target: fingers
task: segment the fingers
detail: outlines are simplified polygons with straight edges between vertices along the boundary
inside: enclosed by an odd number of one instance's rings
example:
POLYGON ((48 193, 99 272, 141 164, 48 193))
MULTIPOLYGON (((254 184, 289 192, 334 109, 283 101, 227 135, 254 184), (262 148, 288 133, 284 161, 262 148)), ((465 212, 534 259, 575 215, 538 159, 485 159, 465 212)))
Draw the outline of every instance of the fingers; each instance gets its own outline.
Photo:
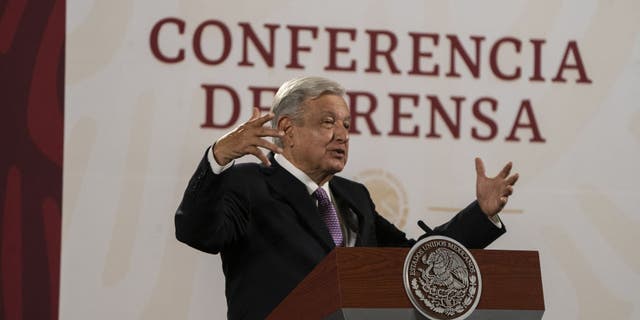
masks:
POLYGON ((511 195, 512 194, 514 189, 513 188, 512 186, 506 186, 502 192, 502 196, 507 196, 507 197, 511 195))
POLYGON ((255 147, 249 148, 251 149, 247 152, 257 157, 264 165, 269 166, 270 166, 270 162, 263 152, 257 147, 253 146, 255 147))
POLYGON ((274 118, 274 114, 270 112, 265 114, 261 116, 258 108, 254 108, 253 114, 252 116, 247 123, 258 127, 262 127, 263 126, 274 118))
POLYGON ((272 128, 262 127, 258 130, 257 129, 256 135, 259 137, 280 137, 284 136, 284 132, 280 130, 272 128))
POLYGON ((512 186, 515 185, 515 184, 519 178, 519 174, 517 173, 506 179, 506 182, 507 184, 512 186))
POLYGON ((258 139, 251 145, 261 147, 269 150, 275 153, 283 153, 283 149, 273 143, 264 139, 258 139))
POLYGON ((261 148, 267 149, 275 153, 283 153, 283 149, 263 137, 281 137, 285 134, 277 129, 269 128, 264 125, 275 117, 273 113, 261 115, 259 108, 253 108, 252 116, 249 120, 225 135, 218 140, 214 149, 214 156, 219 164, 223 165, 233 160, 249 154, 256 156, 260 161, 268 166, 270 162, 261 148))
POLYGON ((255 107, 253 107, 252 111, 252 115, 249 120, 250 121, 257 119, 260 117, 260 112, 259 108, 255 107))
POLYGON ((268 127, 264 127, 265 124, 274 118, 274 114, 270 112, 266 114, 261 116, 258 108, 253 108, 253 114, 250 120, 245 124, 245 128, 249 128, 252 127, 254 131, 252 134, 258 137, 280 137, 284 136, 284 132, 277 129, 268 127))
POLYGON ((485 176, 485 170, 484 165, 482 161, 478 156, 477 158, 476 156, 475 161, 476 172, 478 176, 483 177, 485 176))
POLYGON ((259 147, 267 149, 275 153, 283 153, 282 149, 273 143, 263 138, 266 137, 283 137, 285 133, 277 129, 266 127, 264 125, 274 118, 274 114, 270 112, 260 116, 260 109, 254 106, 252 117, 245 125, 246 131, 244 131, 245 136, 243 139, 248 143, 245 154, 252 154, 261 160, 260 161, 266 165, 271 165, 268 159, 259 147))
POLYGON ((501 171, 499 174, 500 177, 506 178, 509 174, 512 168, 512 162, 510 162, 505 165, 505 166, 501 171))

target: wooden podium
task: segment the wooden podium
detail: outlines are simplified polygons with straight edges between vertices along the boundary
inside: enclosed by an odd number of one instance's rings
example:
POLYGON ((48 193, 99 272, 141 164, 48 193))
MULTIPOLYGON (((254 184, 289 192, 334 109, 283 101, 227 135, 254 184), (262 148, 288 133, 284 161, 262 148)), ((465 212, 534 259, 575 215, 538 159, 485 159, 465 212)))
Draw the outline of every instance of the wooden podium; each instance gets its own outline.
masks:
MULTIPOLYGON (((404 260, 410 248, 336 248, 307 276, 269 316, 268 319, 425 319, 411 304, 404 289, 402 276, 404 260)), ((482 291, 478 306, 468 319, 526 319, 541 319, 545 311, 538 251, 486 250, 470 250, 477 262, 482 275, 482 291)))

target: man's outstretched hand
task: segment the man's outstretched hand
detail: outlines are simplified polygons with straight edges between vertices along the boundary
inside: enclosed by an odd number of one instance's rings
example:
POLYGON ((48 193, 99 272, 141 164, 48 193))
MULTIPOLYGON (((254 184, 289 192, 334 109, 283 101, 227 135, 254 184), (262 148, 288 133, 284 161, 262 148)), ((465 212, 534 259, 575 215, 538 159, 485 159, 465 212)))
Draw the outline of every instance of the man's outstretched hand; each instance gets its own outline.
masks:
POLYGON ((216 161, 219 165, 223 166, 236 159, 248 154, 252 154, 258 158, 266 165, 270 164, 269 160, 259 147, 265 148, 275 153, 282 153, 282 149, 273 143, 263 138, 266 137, 282 137, 283 133, 276 129, 270 128, 264 126, 267 122, 273 119, 274 115, 270 113, 261 116, 258 108, 254 108, 252 116, 249 120, 233 130, 218 140, 214 147, 213 153, 216 161))
POLYGON ((475 163, 477 175, 476 184, 476 196, 481 209, 487 216, 492 217, 501 211, 507 203, 509 197, 513 192, 513 185, 515 184, 519 177, 517 173, 509 176, 512 166, 511 162, 507 163, 497 176, 490 178, 486 176, 483 161, 479 158, 475 158, 475 163))

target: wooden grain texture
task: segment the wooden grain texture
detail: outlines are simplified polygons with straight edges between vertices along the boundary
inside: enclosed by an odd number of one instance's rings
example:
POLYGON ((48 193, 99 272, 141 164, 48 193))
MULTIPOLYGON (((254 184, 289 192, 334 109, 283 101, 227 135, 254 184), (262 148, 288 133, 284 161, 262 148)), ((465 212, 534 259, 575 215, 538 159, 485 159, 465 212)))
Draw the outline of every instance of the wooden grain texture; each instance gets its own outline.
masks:
POLYGON ((338 248, 338 260, 341 294, 342 298, 341 307, 368 308, 388 308, 411 307, 411 303, 406 295, 403 284, 402 271, 405 257, 410 248, 358 248, 349 250, 354 248, 338 248))
POLYGON ((538 251, 488 250, 470 250, 478 264, 482 275, 483 289, 478 309, 545 310, 538 251))
MULTIPOLYGON (((289 295, 270 315, 270 319, 319 319, 341 308, 412 308, 403 286, 402 271, 405 258, 410 248, 337 248, 324 259, 289 295)), ((538 252, 534 251, 488 250, 470 250, 478 264, 482 275, 482 295, 477 309, 506 310, 544 310, 544 302, 538 252)))
POLYGON ((336 257, 338 251, 334 250, 319 264, 305 278, 287 297, 284 301, 273 310, 267 319, 321 319, 337 310, 340 306, 341 297, 340 296, 338 269, 336 257))

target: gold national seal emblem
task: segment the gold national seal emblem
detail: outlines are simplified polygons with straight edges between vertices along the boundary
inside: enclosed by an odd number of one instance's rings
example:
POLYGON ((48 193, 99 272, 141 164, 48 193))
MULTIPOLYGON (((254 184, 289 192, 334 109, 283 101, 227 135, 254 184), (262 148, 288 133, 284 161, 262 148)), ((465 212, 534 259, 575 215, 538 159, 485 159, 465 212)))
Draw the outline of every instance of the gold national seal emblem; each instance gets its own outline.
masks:
POLYGON ((376 210, 386 219, 395 225, 399 228, 403 228, 405 226, 409 210, 407 195, 402 183, 394 176, 388 172, 380 169, 370 169, 361 172, 352 178, 357 181, 361 182, 367 187, 376 206, 376 210))
POLYGON ((414 245, 409 252, 404 263, 403 275, 405 290, 413 306, 422 314, 429 319, 438 320, 452 320, 465 319, 475 310, 480 298, 482 284, 480 272, 476 261, 467 249, 458 242, 450 238, 442 236, 432 236, 423 239, 414 245))

